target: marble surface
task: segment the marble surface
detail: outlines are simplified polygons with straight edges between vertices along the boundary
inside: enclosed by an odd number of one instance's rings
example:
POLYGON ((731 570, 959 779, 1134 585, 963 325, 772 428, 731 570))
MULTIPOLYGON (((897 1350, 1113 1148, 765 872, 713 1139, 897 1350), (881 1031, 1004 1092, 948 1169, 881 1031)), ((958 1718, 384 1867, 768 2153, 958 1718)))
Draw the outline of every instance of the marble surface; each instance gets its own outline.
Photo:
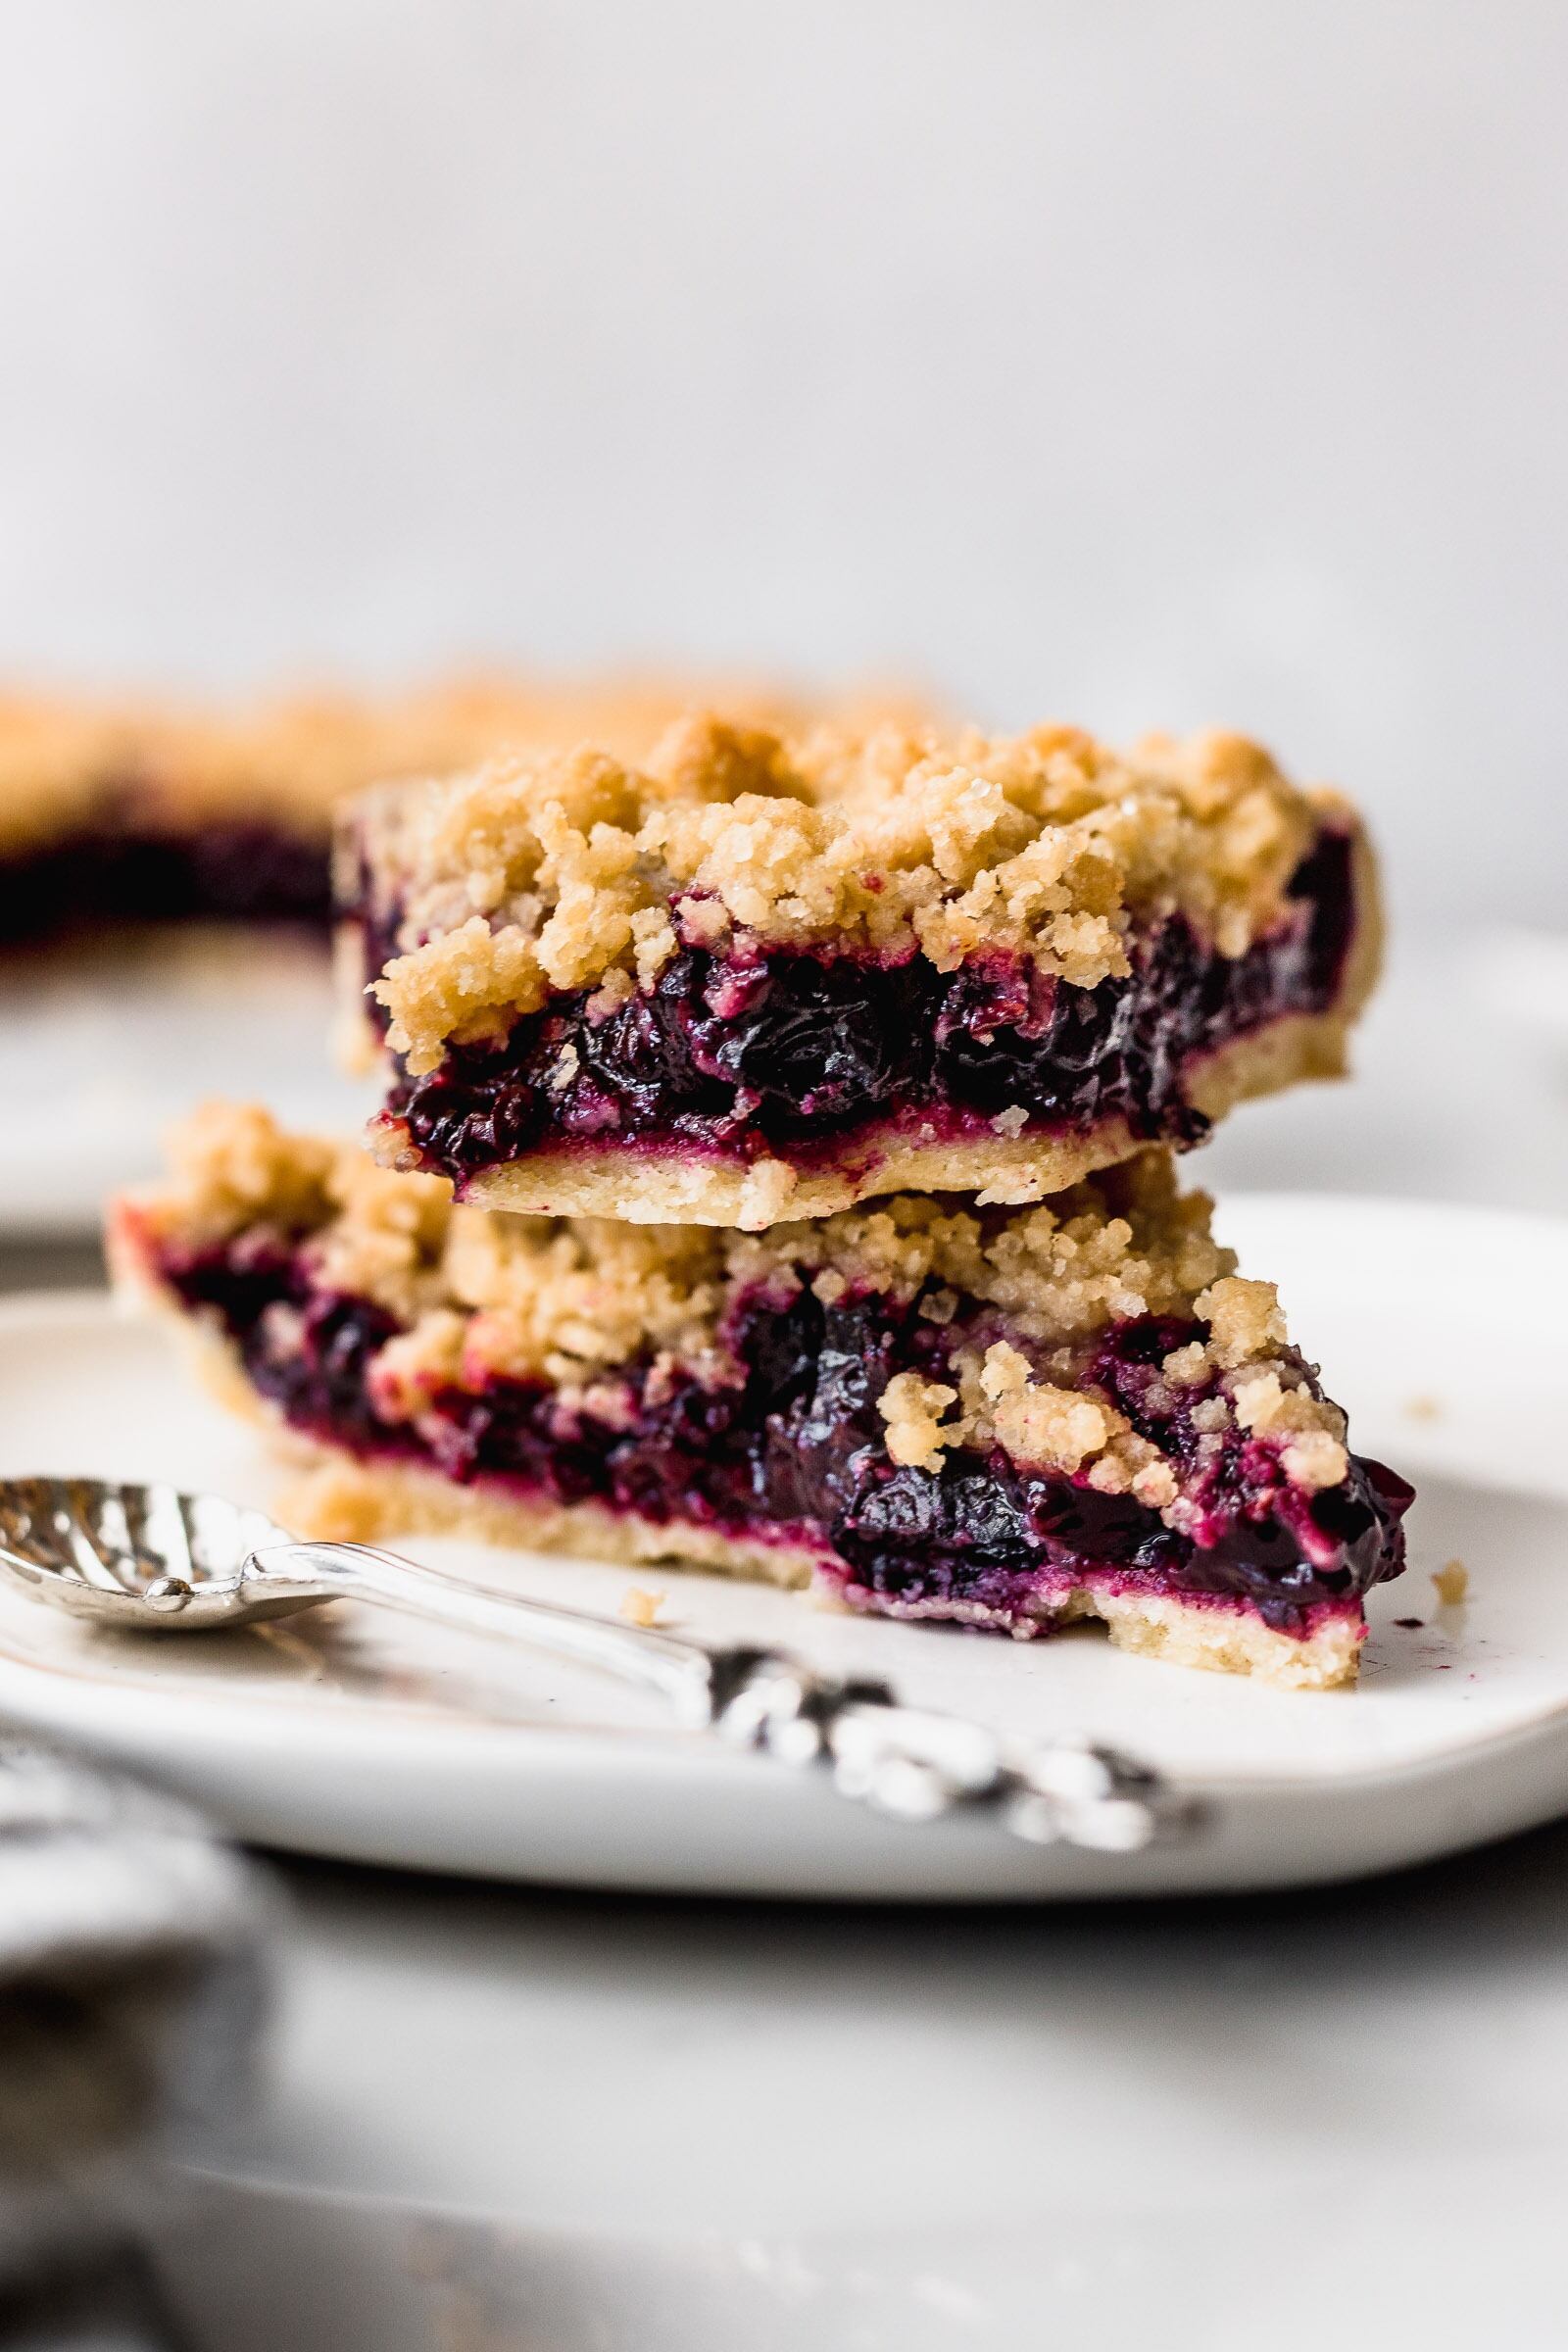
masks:
POLYGON ((1566 2145, 1559 2085, 1568 2057, 1568 1826, 1449 1865, 1350 1891, 1279 1900, 1029 1914, 701 1906, 500 1891, 296 1866, 283 1874, 295 1903, 270 2098, 166 2227, 163 2269, 203 2345, 408 2352, 461 2345, 579 2352, 906 2352, 966 2348, 1318 2346, 1330 2322, 1337 2344, 1534 2347, 1561 2342, 1555 2218, 1566 2145))

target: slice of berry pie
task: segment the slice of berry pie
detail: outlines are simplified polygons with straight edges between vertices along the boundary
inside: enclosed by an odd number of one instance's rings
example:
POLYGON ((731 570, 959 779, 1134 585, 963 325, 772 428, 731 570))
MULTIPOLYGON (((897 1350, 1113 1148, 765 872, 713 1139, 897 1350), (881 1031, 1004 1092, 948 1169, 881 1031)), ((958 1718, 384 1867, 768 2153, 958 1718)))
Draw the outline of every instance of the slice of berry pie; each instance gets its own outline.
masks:
POLYGON ((1272 1287, 1241 1278, 1209 1234, 1207 1200, 1178 1192, 1169 1153, 1154 1149, 1034 1208, 978 1210, 963 1200, 908 1197, 751 1237, 734 1230, 527 1218, 455 1205, 442 1180, 381 1170, 349 1148, 284 1135, 261 1110, 210 1106, 178 1141, 172 1183, 115 1207, 110 1251, 121 1280, 173 1309, 219 1370, 227 1396, 294 1436, 313 1462, 291 1514, 307 1532, 364 1539, 412 1527, 460 1529, 496 1541, 638 1561, 672 1558, 835 1595, 854 1609, 1035 1635, 1093 1616, 1126 1648, 1316 1689, 1355 1676, 1367 1588, 1401 1571, 1404 1483, 1347 1449, 1345 1421, 1287 1334, 1272 1287))
POLYGON ((1376 977, 1380 929, 1372 856, 1354 811, 1335 794, 1298 790, 1258 748, 1232 736, 1152 744, 1126 760, 1064 728, 1007 740, 823 728, 800 743, 695 717, 673 728, 639 771, 598 753, 504 760, 465 779, 371 794, 344 813, 338 875, 346 974, 387 1057, 388 1091, 370 1142, 384 1164, 450 1176, 464 1199, 513 1210, 761 1228, 901 1190, 975 1192, 983 1201, 1034 1201, 1151 1140, 1188 1146, 1238 1100, 1343 1069, 1346 1032, 1376 977))
MULTIPOLYGON (((544 683, 499 678, 449 682, 379 698, 337 693, 209 713, 183 706, 0 697, 0 948, 48 941, 109 925, 295 923, 324 932, 329 925, 331 810, 336 802, 382 779, 445 774, 517 742, 565 746, 590 737, 630 758, 645 752, 692 698, 676 681, 609 680, 544 683)), ((737 681, 722 690, 726 707, 776 723, 807 723, 807 707, 785 695, 737 681)))

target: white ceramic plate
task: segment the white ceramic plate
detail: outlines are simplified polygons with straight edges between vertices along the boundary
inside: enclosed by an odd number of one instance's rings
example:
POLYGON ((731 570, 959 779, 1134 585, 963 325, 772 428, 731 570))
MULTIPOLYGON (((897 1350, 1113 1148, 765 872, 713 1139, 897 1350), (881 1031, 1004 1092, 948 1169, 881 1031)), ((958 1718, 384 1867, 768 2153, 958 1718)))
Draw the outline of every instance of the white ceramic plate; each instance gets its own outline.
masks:
MULTIPOLYGON (((1133 1859, 1028 1849, 977 1820, 909 1829, 873 1818, 818 1782, 665 1728, 655 1702, 560 1664, 345 1607, 235 1637, 116 1642, 20 1598, 0 1597, 0 1715, 131 1763, 199 1797, 247 1837, 299 1851, 601 1886, 946 1899, 1148 1892, 1305 1883, 1413 1862, 1568 1810, 1568 1406, 1559 1326, 1568 1292, 1568 1224, 1424 1205, 1262 1196, 1227 1203, 1220 1224, 1251 1268, 1279 1279, 1294 1327, 1350 1411, 1355 1441, 1418 1480, 1408 1575, 1372 1598, 1373 1632, 1358 1691, 1298 1695, 1119 1655, 1090 1629, 1034 1645, 817 1612, 791 1596, 692 1574, 561 1562, 432 1542, 410 1548, 519 1589, 612 1610, 632 1581, 666 1590, 668 1622, 705 1637, 786 1642, 822 1667, 884 1674, 907 1697, 1023 1729, 1078 1728, 1135 1750, 1212 1799, 1206 1836, 1133 1859), (1429 1573, 1457 1555, 1470 1569, 1472 1598, 1440 1611, 1429 1573)), ((35 1298, 0 1309, 0 1470, 167 1477, 265 1503, 275 1479, 260 1440, 190 1391, 164 1333, 117 1319, 101 1298, 35 1298)))
POLYGON ((106 1195, 158 1172, 165 1130, 207 1094, 269 1102, 287 1125, 349 1133, 369 1109, 368 1093, 350 1084, 333 1068, 324 1044, 331 1018, 326 954, 313 943, 262 932, 250 939, 198 929, 189 937, 10 959, 0 971, 0 1099, 8 1107, 0 1135, 0 1238, 94 1237, 106 1195))

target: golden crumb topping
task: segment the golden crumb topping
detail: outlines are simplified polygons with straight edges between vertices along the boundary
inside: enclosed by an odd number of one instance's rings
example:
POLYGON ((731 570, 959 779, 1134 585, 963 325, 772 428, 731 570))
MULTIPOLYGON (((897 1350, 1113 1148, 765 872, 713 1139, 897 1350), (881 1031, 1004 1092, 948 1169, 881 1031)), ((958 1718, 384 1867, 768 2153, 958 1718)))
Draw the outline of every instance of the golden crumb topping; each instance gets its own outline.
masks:
POLYGON ((172 1182, 120 1213, 129 1254, 157 1266, 161 1254, 273 1240, 304 1251, 324 1287, 383 1305, 404 1329, 379 1350, 371 1380, 378 1408, 390 1418, 416 1418, 435 1391, 455 1385, 478 1391, 494 1376, 547 1380, 578 1408, 613 1425, 631 1411, 630 1370, 657 1387, 678 1370, 717 1387, 745 1377, 728 1350, 728 1316, 739 1299, 760 1294, 784 1305, 808 1288, 827 1306, 867 1292, 894 1301, 950 1337, 946 1377, 898 1372, 878 1405, 894 1462, 933 1469, 951 1446, 1000 1446, 1016 1461, 1084 1476, 1102 1493, 1128 1493, 1179 1523, 1184 1504, 1167 1463, 1108 1400, 1083 1392, 1084 1350, 1110 1324, 1154 1314, 1199 1322, 1202 1334, 1165 1355, 1147 1397, 1155 1412, 1200 1390, 1189 1419, 1214 1451, 1235 1428, 1273 1445, 1292 1478, 1309 1489, 1337 1484, 1348 1472, 1343 1415, 1316 1396, 1288 1337, 1273 1286, 1242 1279, 1210 1234, 1208 1199, 1179 1191, 1170 1154, 1152 1150, 1036 1207, 989 1211, 912 1196, 753 1236, 724 1228, 633 1226, 606 1220, 516 1216, 455 1204, 444 1179, 380 1170, 350 1147, 287 1135, 260 1108, 212 1104, 173 1139, 172 1182))
POLYGON ((999 1308, 1017 1332, 1046 1346, 1074 1341, 1115 1319, 1188 1311, 1197 1293, 1228 1271, 1235 1261, 1210 1236, 1208 1197, 1179 1191, 1169 1154, 1152 1150, 1032 1207, 1000 1212, 942 1198, 901 1196, 822 1219, 733 1237, 733 1255, 742 1267, 775 1258, 906 1297, 935 1285, 939 1316, 944 1292, 999 1308))
POLYGON ((436 1066, 448 1038, 472 1036, 559 991, 648 986, 682 940, 714 948, 734 939, 900 956, 915 951, 946 971, 982 949, 1029 955, 1044 971, 1086 987, 1128 968, 1126 938, 1136 920, 1182 909, 1228 955, 1239 955, 1278 912, 1285 885, 1325 818, 1350 822, 1342 802, 1297 789, 1259 747, 1230 735, 1152 741, 1123 758, 1077 731, 1048 726, 1006 741, 970 733, 823 727, 798 741, 706 715, 678 721, 637 769, 600 750, 501 759, 467 777, 372 795, 349 817, 344 866, 365 864, 376 906, 399 916, 404 950, 373 982, 391 1017, 390 1042, 416 1074, 436 1066))

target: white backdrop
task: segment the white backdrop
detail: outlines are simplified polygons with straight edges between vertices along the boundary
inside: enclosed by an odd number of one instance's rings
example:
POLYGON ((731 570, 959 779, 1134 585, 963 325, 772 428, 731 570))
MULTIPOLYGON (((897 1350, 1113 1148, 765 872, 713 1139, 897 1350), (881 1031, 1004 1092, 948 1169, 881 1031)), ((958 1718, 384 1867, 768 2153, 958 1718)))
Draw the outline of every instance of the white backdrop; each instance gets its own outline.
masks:
POLYGON ((1405 910, 1436 921, 1473 905, 1556 916, 1568 861, 1562 635, 1568 609, 1568 341, 1562 320, 1568 10, 1514 0, 9 0, 0 91, 0 670, 244 685, 298 667, 381 674, 479 651, 554 663, 657 656, 834 673, 912 670, 991 720, 1074 715, 1118 733, 1218 717, 1263 732, 1298 768, 1340 778, 1375 808, 1405 910))

